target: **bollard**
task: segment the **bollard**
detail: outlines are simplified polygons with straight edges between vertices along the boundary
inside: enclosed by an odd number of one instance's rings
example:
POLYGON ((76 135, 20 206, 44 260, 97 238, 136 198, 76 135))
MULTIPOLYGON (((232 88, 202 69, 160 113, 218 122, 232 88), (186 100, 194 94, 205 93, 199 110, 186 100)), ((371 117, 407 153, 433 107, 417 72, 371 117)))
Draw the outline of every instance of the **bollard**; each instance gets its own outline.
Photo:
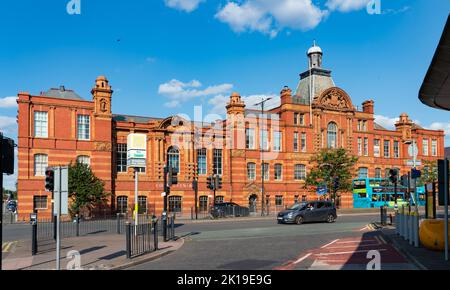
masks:
POLYGON ((419 215, 416 214, 415 217, 414 229, 415 229, 414 241, 414 245, 415 247, 419 247, 419 215))
POLYGON ((33 221, 32 224, 32 255, 36 255, 37 253, 37 221, 33 221))
POLYGON ((413 213, 410 213, 409 226, 409 244, 412 245, 413 245, 413 239, 414 231, 413 233, 414 229, 413 222, 414 217, 413 213))
POLYGON ((191 207, 191 220, 195 219, 194 218, 194 214, 193 207, 191 207))
POLYGON ((389 221, 390 219, 389 225, 392 225, 393 223, 393 216, 391 212, 389 215, 389 221))
POLYGON ((116 217, 117 223, 117 234, 121 235, 120 234, 120 213, 117 213, 117 219, 116 217))
POLYGON ((76 221, 76 235, 78 238, 79 234, 79 229, 80 219, 77 213, 75 217, 76 221))
POLYGON ((126 246, 127 258, 130 259, 131 257, 131 226, 130 222, 127 222, 126 225, 126 246))

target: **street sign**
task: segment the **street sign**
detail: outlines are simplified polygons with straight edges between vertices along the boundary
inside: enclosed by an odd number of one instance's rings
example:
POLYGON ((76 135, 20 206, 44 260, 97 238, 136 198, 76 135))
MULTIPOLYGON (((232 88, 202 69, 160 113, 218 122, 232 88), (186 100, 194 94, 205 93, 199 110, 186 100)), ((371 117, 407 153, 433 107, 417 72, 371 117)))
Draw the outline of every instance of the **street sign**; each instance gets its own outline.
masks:
POLYGON ((147 136, 144 134, 138 134, 132 133, 127 136, 127 167, 142 168, 146 167, 147 145, 147 136))
POLYGON ((166 194, 167 193, 163 192, 161 194, 162 197, 166 196, 166 194))
POLYGON ((416 144, 414 142, 414 146, 413 144, 410 144, 408 147, 408 153, 410 157, 416 157, 418 154, 418 148, 416 144))
POLYGON ((323 186, 318 186, 317 189, 317 191, 316 191, 318 195, 323 195, 327 194, 327 186, 325 185, 321 185, 323 186))
POLYGON ((54 204, 55 206, 54 211, 55 215, 68 215, 68 167, 54 167, 54 182, 55 180, 54 189, 54 200, 55 198, 54 204), (59 213, 59 209, 62 211, 59 213))
MULTIPOLYGON (((407 160, 406 163, 407 166, 414 166, 414 160, 407 160)), ((415 166, 421 166, 422 164, 421 160, 416 160, 415 162, 415 166)))

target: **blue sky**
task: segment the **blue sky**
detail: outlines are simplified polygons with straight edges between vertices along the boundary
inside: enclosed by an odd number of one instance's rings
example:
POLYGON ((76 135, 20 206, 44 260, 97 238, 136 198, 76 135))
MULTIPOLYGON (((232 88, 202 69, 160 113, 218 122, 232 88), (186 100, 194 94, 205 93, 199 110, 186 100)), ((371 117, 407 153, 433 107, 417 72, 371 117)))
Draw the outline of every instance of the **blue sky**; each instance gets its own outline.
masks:
POLYGON ((450 134, 450 116, 447 112, 435 110, 422 105, 418 99, 418 92, 437 45, 450 9, 449 0, 381 0, 381 14, 370 14, 366 5, 370 0, 242 0, 238 1, 214 0, 137 0, 131 1, 81 0, 81 14, 68 14, 67 9, 68 0, 1 0, 0 6, 0 130, 15 138, 17 130, 14 119, 17 113, 13 98, 20 91, 27 91, 33 94, 61 85, 74 90, 84 98, 91 99, 90 90, 97 75, 106 75, 115 91, 113 97, 113 113, 161 117, 181 113, 193 116, 193 105, 203 105, 203 113, 221 113, 223 105, 232 91, 238 91, 250 104, 261 95, 278 95, 284 85, 295 88, 298 81, 298 74, 307 68, 306 53, 314 38, 324 51, 324 67, 331 69, 336 84, 348 92, 354 104, 359 106, 366 99, 375 99, 375 109, 379 122, 390 127, 401 112, 406 112, 424 127, 445 129, 450 134))

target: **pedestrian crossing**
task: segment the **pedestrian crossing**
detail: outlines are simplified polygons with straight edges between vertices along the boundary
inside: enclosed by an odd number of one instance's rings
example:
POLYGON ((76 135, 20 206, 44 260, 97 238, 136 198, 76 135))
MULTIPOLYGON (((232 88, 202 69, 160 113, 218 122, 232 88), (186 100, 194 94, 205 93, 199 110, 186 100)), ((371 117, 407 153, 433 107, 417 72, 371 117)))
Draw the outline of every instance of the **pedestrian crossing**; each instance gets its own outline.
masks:
POLYGON ((17 241, 11 241, 7 242, 4 242, 2 245, 2 253, 9 253, 14 251, 17 244, 17 241))

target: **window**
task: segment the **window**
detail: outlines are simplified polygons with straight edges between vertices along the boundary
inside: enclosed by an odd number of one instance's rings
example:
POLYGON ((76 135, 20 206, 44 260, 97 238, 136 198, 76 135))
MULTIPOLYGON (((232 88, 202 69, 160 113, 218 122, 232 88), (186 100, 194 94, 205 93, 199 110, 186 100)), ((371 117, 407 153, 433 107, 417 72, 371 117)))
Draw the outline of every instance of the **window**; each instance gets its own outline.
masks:
POLYGON ((294 125, 298 125, 298 116, 299 114, 298 113, 294 113, 294 125))
POLYGON ((359 178, 368 178, 368 168, 362 167, 360 169, 359 167, 359 172, 358 174, 359 178))
POLYGON ((299 195, 295 195, 294 198, 294 203, 298 203, 299 201, 299 195))
POLYGON ((305 180, 306 178, 306 169, 305 165, 300 164, 296 164, 294 167, 294 179, 297 180, 305 180))
POLYGON ((43 209, 47 209, 47 196, 33 196, 33 208, 36 210, 43 209))
POLYGON ((423 153, 424 156, 428 156, 429 152, 428 154, 429 150, 428 148, 429 146, 429 140, 427 139, 423 139, 423 143, 422 147, 423 153))
POLYGON ((248 163, 247 166, 247 179, 250 180, 255 180, 256 178, 256 167, 255 163, 248 163))
POLYGON ((300 125, 304 126, 303 125, 305 124, 305 117, 304 119, 305 114, 300 114, 300 123, 299 121, 300 125))
POLYGON ((283 206, 283 196, 279 195, 276 195, 275 198, 275 206, 279 207, 283 206))
POLYGON ((275 164, 274 177, 275 180, 282 180, 282 164, 275 164))
POLYGON ((180 171, 179 154, 179 150, 175 147, 170 147, 168 151, 168 166, 176 169, 176 172, 179 173, 180 171))
POLYGON ((90 119, 89 115, 78 115, 77 118, 78 138, 80 140, 89 140, 90 138, 90 119))
POLYGON ((263 150, 267 150, 269 149, 268 145, 268 131, 266 130, 261 130, 260 133, 260 148, 263 150))
POLYGON ((268 163, 264 163, 263 166, 264 181, 265 180, 269 180, 269 165, 268 163))
POLYGON ((293 143, 294 147, 294 152, 298 152, 298 132, 294 132, 294 145, 293 143))
POLYGON ((81 155, 82 156, 78 156, 76 162, 77 160, 77 164, 78 163, 84 164, 90 166, 90 158, 89 156, 81 155))
POLYGON ((145 196, 138 196, 138 213, 141 214, 146 214, 147 212, 147 197, 145 196))
POLYGON ((368 150, 368 138, 366 138, 368 137, 364 138, 364 156, 368 156, 369 155, 368 150))
POLYGON ((394 147, 394 158, 399 158, 400 156, 400 154, 399 149, 400 151, 399 145, 399 141, 394 141, 393 145, 394 147))
POLYGON ((362 128, 361 124, 361 120, 358 120, 357 123, 357 131, 361 131, 361 126, 362 128))
POLYGON ((375 168, 375 178, 382 178, 381 172, 381 168, 375 168))
POLYGON ((301 150, 302 152, 306 152, 306 133, 301 133, 301 150))
POLYGON ((358 156, 362 156, 362 138, 358 138, 358 156))
POLYGON ((181 196, 169 196, 168 200, 169 204, 169 212, 176 213, 180 213, 182 209, 182 200, 181 196))
POLYGON ((437 140, 432 140, 431 145, 431 155, 433 156, 437 156, 437 140))
POLYGON ((37 154, 35 155, 34 156, 34 175, 37 176, 45 176, 45 171, 48 166, 48 156, 45 154, 37 154))
POLYGON ((220 149, 213 149, 213 174, 222 175, 222 150, 220 149))
POLYGON ((126 196, 118 196, 117 199, 117 212, 122 214, 127 213, 128 209, 128 197, 126 196))
POLYGON ((216 196, 215 201, 216 204, 221 203, 225 202, 224 201, 224 196, 216 196))
POLYGON ((385 140, 384 143, 384 156, 385 158, 389 158, 390 156, 390 142, 389 140, 385 140))
POLYGON ((374 156, 376 157, 380 157, 380 141, 379 139, 375 139, 374 142, 374 156))
POLYGON ((200 196, 199 199, 199 211, 202 212, 206 212, 208 209, 208 196, 200 196))
POLYGON ((120 144, 117 144, 116 161, 116 164, 117 172, 127 172, 127 146, 126 142, 125 144, 118 143, 120 144))
POLYGON ((390 168, 386 168, 385 171, 385 178, 388 178, 390 175, 390 168))
POLYGON ((197 172, 198 170, 198 175, 206 175, 207 173, 207 153, 206 148, 201 148, 203 149, 197 149, 197 161, 198 167, 197 172))
POLYGON ((35 137, 46 138, 48 137, 48 114, 47 112, 35 111, 34 114, 34 135, 35 137))
POLYGON ((362 123, 362 131, 367 131, 367 120, 363 120, 362 123))
POLYGON ((255 149, 255 140, 254 129, 248 128, 246 130, 246 149, 255 149))
POLYGON ((331 121, 328 125, 327 132, 327 147, 330 148, 337 148, 337 127, 336 123, 332 122, 331 121))
POLYGON ((273 150, 276 151, 281 151, 282 135, 283 134, 279 131, 274 131, 273 134, 273 139, 274 141, 273 146, 273 150))

